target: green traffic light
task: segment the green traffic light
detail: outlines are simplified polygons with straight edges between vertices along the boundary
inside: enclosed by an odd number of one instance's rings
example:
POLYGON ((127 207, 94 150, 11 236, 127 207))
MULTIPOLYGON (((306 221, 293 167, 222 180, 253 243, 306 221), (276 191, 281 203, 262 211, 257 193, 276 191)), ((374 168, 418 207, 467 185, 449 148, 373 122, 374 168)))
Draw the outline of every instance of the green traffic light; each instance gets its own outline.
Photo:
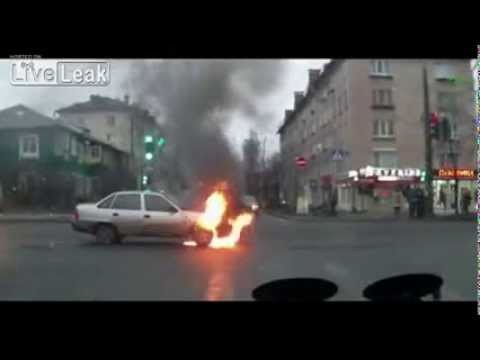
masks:
POLYGON ((145 155, 145 159, 148 160, 152 160, 153 158, 153 154, 151 153, 146 153, 145 155))
POLYGON ((158 141, 158 143, 157 143, 159 147, 162 147, 165 143, 165 141, 166 143, 165 138, 161 137, 158 141))
POLYGON ((145 144, 146 143, 150 143, 153 142, 153 136, 149 135, 146 135, 144 139, 145 144))

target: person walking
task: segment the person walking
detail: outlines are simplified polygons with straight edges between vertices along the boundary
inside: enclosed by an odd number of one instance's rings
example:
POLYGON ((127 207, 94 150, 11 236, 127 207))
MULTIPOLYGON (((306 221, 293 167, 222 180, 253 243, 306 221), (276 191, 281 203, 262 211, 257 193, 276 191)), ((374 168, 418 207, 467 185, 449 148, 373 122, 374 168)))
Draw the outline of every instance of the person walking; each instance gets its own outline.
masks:
POLYGON ((330 201, 331 211, 331 215, 335 216, 337 214, 336 209, 336 208, 338 201, 338 193, 336 187, 332 192, 330 201))
POLYGON ((406 195, 409 207, 409 218, 413 219, 416 215, 417 208, 417 204, 416 191, 414 186, 410 187, 408 187, 406 191, 406 195))
POLYGON ((468 214, 471 201, 472 201, 472 197, 469 189, 464 188, 463 191, 461 203, 462 211, 463 214, 466 215, 468 214))
POLYGON ((424 217, 425 201, 425 194, 422 188, 418 187, 415 194, 417 207, 417 217, 420 219, 424 217))
POLYGON ((447 209, 447 199, 445 191, 444 191, 443 187, 442 187, 439 192, 439 204, 443 206, 444 210, 445 213, 447 209))

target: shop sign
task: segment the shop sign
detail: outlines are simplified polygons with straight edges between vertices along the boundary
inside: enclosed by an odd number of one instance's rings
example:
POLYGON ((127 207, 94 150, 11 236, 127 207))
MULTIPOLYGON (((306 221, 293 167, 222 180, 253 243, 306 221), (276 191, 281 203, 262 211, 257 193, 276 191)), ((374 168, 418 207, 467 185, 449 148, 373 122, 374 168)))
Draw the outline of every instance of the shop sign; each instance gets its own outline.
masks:
POLYGON ((435 172, 435 176, 442 179, 465 179, 474 180, 475 178, 475 171, 474 169, 462 168, 453 169, 447 168, 440 168, 435 172))
POLYGON ((348 172, 348 176, 356 181, 360 178, 366 178, 375 177, 381 181, 395 181, 399 180, 403 178, 421 177, 421 169, 407 168, 403 169, 393 168, 387 168, 367 166, 367 167, 359 169, 358 171, 354 170, 348 172))

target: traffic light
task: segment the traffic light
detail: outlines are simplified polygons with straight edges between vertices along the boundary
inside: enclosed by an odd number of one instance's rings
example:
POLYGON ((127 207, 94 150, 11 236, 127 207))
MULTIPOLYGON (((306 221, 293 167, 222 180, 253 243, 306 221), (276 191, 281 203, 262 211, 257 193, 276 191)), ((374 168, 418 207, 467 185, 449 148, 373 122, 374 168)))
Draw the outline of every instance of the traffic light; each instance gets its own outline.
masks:
POLYGON ((142 179, 142 183, 143 185, 147 185, 148 183, 148 177, 147 175, 143 175, 142 179))
POLYGON ((144 137, 145 151, 145 158, 148 162, 149 161, 153 159, 154 151, 154 147, 153 136, 151 135, 147 135, 144 137))
POLYGON ((438 113, 436 112, 434 112, 430 114, 430 133, 432 138, 438 139, 439 137, 439 126, 440 118, 438 113))
POLYGON ((158 146, 160 150, 164 147, 166 141, 164 137, 160 137, 157 143, 158 146))
POLYGON ((427 174, 426 170, 422 170, 421 173, 420 180, 421 182, 425 182, 427 178, 427 174))

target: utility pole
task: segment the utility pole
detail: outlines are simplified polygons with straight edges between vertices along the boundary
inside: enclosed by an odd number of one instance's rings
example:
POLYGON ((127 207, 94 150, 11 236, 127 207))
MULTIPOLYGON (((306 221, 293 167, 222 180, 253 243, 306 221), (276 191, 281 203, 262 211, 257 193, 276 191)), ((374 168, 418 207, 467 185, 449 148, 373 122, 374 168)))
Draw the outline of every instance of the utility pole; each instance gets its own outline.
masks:
POLYGON ((427 68, 426 62, 424 62, 422 72, 423 70, 423 79, 424 101, 424 120, 425 142, 425 155, 426 185, 426 203, 425 209, 426 215, 433 215, 433 180, 432 157, 432 140, 430 130, 430 117, 429 94, 427 68))

